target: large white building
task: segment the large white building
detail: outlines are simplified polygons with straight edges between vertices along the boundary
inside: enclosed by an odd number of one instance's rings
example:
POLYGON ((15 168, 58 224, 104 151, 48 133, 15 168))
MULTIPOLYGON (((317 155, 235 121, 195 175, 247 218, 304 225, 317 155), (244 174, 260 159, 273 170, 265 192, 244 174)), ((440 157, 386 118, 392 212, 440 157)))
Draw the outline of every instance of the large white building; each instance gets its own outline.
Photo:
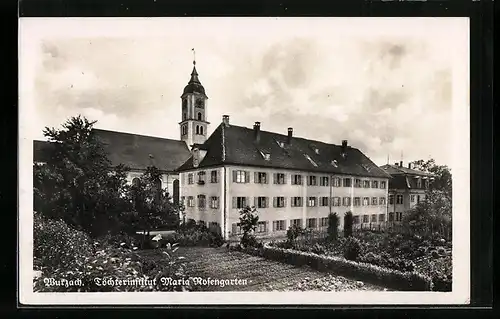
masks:
MULTIPOLYGON (((95 129, 95 133, 103 142, 113 165, 124 164, 131 168, 128 178, 130 183, 149 166, 155 166, 164 172, 159 185, 173 194, 174 201, 184 203, 186 218, 204 222, 209 226, 219 226, 225 238, 239 234, 239 210, 245 206, 256 206, 259 216, 258 233, 264 235, 282 235, 291 224, 298 224, 303 227, 316 228, 326 227, 328 213, 333 212, 339 215, 342 228, 344 214, 348 211, 353 212, 355 226, 384 224, 388 218, 388 187, 390 175, 376 165, 359 150, 348 145, 347 139, 338 145, 325 143, 293 136, 293 129, 289 128, 285 135, 261 130, 261 123, 257 122, 250 128, 232 125, 227 114, 208 139, 207 102, 208 98, 194 65, 190 80, 181 95, 180 140, 175 140, 95 129)), ((35 161, 43 162, 51 143, 34 140, 35 161)))

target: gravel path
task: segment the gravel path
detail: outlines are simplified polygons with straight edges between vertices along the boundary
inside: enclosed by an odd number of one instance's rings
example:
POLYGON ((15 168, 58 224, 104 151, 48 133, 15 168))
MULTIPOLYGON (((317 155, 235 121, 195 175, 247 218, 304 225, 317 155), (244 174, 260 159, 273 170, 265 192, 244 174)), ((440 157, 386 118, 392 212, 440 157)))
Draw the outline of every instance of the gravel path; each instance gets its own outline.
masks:
POLYGON ((227 285, 223 287, 219 285, 198 285, 196 290, 203 291, 350 291, 354 290, 377 291, 382 291, 387 289, 358 281, 317 271, 307 267, 295 267, 290 265, 235 251, 228 252, 225 248, 181 247, 177 252, 179 256, 184 256, 187 261, 187 268, 191 277, 196 277, 218 279, 236 279, 247 280, 246 285, 227 285))

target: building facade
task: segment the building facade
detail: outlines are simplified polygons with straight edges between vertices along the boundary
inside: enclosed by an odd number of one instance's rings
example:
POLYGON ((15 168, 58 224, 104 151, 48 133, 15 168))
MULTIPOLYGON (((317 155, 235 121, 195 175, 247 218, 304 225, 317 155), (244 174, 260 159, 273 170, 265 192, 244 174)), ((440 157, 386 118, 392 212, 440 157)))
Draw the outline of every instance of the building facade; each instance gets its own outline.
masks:
POLYGON ((392 177, 389 182, 388 216, 388 222, 397 224, 401 222, 405 213, 415 207, 415 205, 424 200, 428 189, 431 182, 435 177, 430 173, 412 169, 409 163, 407 168, 403 166, 402 160, 400 163, 395 163, 393 166, 388 164, 380 167, 392 177))
POLYGON ((302 227, 316 229, 326 228, 328 224, 327 219, 330 212, 338 214, 342 228, 344 214, 349 211, 353 213, 355 227, 368 227, 384 224, 387 219, 388 185, 390 176, 372 162, 360 151, 347 145, 347 140, 340 145, 329 144, 305 139, 293 136, 293 129, 289 127, 287 135, 261 131, 259 122, 255 123, 253 129, 229 124, 229 116, 224 115, 222 122, 204 144, 194 146, 191 158, 179 168, 181 202, 185 205, 185 218, 220 227, 226 239, 232 236, 241 234, 239 223, 239 213, 242 208, 248 206, 256 208, 259 216, 258 235, 267 236, 283 236, 291 225, 296 224, 302 227))

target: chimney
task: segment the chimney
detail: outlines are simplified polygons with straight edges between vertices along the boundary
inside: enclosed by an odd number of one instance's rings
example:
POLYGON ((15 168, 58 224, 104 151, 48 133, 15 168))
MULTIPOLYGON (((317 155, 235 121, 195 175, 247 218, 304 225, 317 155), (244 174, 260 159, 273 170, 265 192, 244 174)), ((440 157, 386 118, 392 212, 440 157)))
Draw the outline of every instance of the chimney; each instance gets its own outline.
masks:
POLYGON ((408 163, 408 168, 411 169, 411 163, 408 163))
POLYGON ((229 125, 229 115, 223 115, 223 120, 222 120, 225 127, 228 127, 229 125))
POLYGON ((260 122, 255 122, 253 129, 254 129, 254 138, 255 142, 259 142, 260 140, 260 122))
POLYGON ((403 161, 400 161, 399 167, 403 167, 403 161))
POLYGON ((346 155, 348 142, 347 140, 342 140, 342 144, 341 149, 342 156, 345 156, 346 155))
POLYGON ((396 162, 394 165, 397 167, 399 166, 399 163, 396 162))
POLYGON ((293 128, 289 127, 288 130, 287 144, 288 143, 290 145, 292 141, 293 132, 293 128))

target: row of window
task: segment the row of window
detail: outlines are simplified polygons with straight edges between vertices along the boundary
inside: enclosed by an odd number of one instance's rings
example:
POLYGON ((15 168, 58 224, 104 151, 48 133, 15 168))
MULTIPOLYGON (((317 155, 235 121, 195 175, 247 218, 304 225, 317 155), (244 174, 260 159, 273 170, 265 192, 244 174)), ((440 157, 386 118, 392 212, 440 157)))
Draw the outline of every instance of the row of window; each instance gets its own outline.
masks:
MULTIPOLYGON (((329 197, 306 197, 306 207, 328 206, 332 205, 333 206, 351 206, 351 197, 332 197, 329 202, 329 197)), ((253 203, 250 202, 250 197, 232 197, 232 208, 239 209, 249 206, 254 206, 257 208, 270 208, 270 201, 269 197, 262 196, 258 197, 254 197, 253 203)), ((378 205, 385 205, 386 201, 385 197, 364 197, 361 203, 361 197, 354 197, 354 206, 361 206, 378 205)), ((282 196, 272 198, 273 202, 272 205, 276 208, 287 207, 287 198, 282 196)), ((291 197, 291 207, 304 207, 304 197, 291 197)), ((197 208, 206 208, 206 195, 197 195, 198 204, 197 208)), ((210 208, 219 208, 219 197, 215 196, 210 196, 210 208)), ((195 207, 194 197, 192 196, 187 196, 187 207, 195 207)), ((181 197, 181 202, 184 203, 186 197, 181 197)))
MULTIPOLYGON (((353 216, 353 223, 356 224, 365 223, 369 223, 386 222, 386 214, 382 213, 381 214, 361 215, 353 216)), ((328 227, 328 217, 322 217, 320 218, 310 218, 306 219, 305 228, 313 229, 318 228, 323 228, 328 227)), ((276 220, 272 222, 272 231, 286 231, 286 220, 276 220)), ((259 221, 256 230, 257 233, 264 233, 269 231, 269 221, 259 221)), ((398 212, 394 213, 388 213, 388 222, 398 221, 402 221, 402 212, 398 212)), ((297 226, 304 227, 302 219, 291 219, 289 222, 289 226, 297 226)), ((241 234, 242 232, 240 225, 240 223, 234 223, 232 226, 232 234, 241 234)))
MULTIPOLYGON (((204 127, 200 125, 196 125, 195 130, 195 134, 200 135, 204 135, 204 127)), ((181 134, 183 135, 187 135, 188 131, 188 127, 187 124, 181 126, 181 134)))
MULTIPOLYGON (((371 181, 358 179, 354 179, 354 187, 371 188, 377 188, 386 189, 386 181, 371 181)), ((325 176, 321 177, 311 175, 306 178, 307 186, 330 186, 330 178, 325 176)), ((232 181, 235 183, 250 183, 250 171, 238 170, 233 172, 232 181)), ((341 178, 337 177, 332 179, 332 187, 352 187, 352 178, 341 178)), ((254 183, 261 184, 268 184, 269 182, 268 173, 264 172, 254 172, 254 183)), ((285 173, 273 173, 273 184, 287 184, 285 173)), ((291 174, 291 185, 303 185, 303 176, 299 174, 291 174)), ((218 183, 218 171, 211 171, 211 183, 218 183)), ((194 173, 188 173, 188 184, 194 184, 194 173)), ((204 182, 205 176, 205 172, 201 170, 198 174, 198 180, 204 182)))

